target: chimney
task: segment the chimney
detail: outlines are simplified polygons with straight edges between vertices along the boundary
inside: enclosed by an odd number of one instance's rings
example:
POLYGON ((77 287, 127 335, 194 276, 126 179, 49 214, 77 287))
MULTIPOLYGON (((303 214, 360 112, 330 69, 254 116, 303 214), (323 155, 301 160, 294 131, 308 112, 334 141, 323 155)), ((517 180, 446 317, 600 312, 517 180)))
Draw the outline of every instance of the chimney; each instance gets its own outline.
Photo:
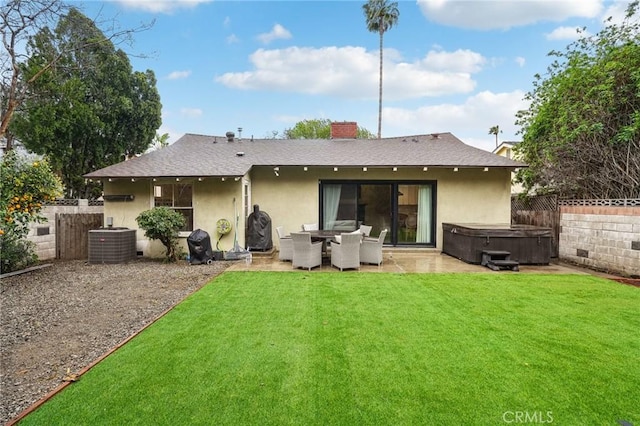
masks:
POLYGON ((331 139, 357 139, 357 122, 331 122, 331 139))
POLYGON ((227 132, 226 133, 227 141, 229 142, 233 142, 234 140, 235 135, 234 132, 229 131, 227 132))

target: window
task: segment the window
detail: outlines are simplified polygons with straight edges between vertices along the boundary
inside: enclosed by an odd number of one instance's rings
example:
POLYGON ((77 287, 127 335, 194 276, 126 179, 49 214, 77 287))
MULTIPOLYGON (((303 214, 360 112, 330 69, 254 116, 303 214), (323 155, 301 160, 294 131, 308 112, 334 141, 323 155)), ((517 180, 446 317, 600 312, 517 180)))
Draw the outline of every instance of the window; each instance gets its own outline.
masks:
POLYGON ((248 218, 249 216, 252 212, 252 210, 250 206, 251 202, 251 198, 250 187, 248 180, 243 183, 243 202, 245 218, 248 218))
POLYGON ((182 214, 185 218, 186 225, 179 231, 193 231, 193 218, 192 195, 192 185, 188 183, 181 184, 164 184, 154 185, 154 207, 168 207, 182 214))

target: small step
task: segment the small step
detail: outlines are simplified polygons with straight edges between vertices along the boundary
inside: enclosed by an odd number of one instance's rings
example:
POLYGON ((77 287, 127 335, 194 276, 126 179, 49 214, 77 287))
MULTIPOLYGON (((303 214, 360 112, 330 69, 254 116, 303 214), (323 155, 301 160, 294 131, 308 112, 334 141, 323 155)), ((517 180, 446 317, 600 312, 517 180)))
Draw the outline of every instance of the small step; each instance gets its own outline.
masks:
POLYGON ((482 256, 481 265, 486 266, 490 261, 495 260, 509 260, 511 254, 509 251, 497 250, 482 250, 482 256))
POLYGON ((509 251, 499 250, 483 250, 483 253, 493 257, 505 257, 510 255, 511 254, 509 251))
POLYGON ((519 271, 519 262, 514 260, 490 260, 486 266, 493 270, 497 270, 495 271, 506 269, 514 271, 519 271))

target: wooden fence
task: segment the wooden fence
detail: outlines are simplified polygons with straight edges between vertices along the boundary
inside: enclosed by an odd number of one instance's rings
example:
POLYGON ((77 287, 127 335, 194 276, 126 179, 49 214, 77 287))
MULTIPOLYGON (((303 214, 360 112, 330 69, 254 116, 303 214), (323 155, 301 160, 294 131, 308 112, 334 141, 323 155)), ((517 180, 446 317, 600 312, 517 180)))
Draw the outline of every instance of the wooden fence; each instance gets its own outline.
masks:
POLYGON ((57 213, 55 217, 56 225, 56 258, 63 260, 88 259, 88 241, 89 231, 100 228, 103 224, 103 213, 57 213))
POLYGON ((514 224, 520 224, 538 226, 548 228, 552 230, 551 247, 551 257, 556 259, 559 255, 560 217, 560 211, 558 207, 558 198, 554 195, 548 196, 540 196, 521 199, 516 196, 512 197, 511 202, 511 222, 514 224))

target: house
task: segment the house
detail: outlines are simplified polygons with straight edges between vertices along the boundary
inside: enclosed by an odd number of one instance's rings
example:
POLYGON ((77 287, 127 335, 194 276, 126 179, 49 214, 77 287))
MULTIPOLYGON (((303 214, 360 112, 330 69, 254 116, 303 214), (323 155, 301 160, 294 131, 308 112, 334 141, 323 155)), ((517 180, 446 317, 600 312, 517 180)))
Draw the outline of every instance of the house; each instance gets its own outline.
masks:
MULTIPOLYGON (((516 141, 503 141, 492 151, 494 154, 499 155, 505 157, 509 159, 518 159, 516 154, 514 151, 514 147, 520 142, 516 141)), ((511 178, 512 183, 511 192, 513 194, 519 194, 524 191, 522 184, 518 183, 513 183, 516 174, 512 171, 511 178)))
MULTIPOLYGON (((287 233, 301 230, 302 223, 318 223, 321 229, 354 230, 361 223, 373 226, 372 235, 377 235, 384 229, 388 229, 386 244, 393 246, 409 246, 442 248, 442 222, 504 224, 510 223, 510 188, 511 172, 524 164, 465 144, 451 133, 442 133, 378 139, 355 139, 357 123, 333 123, 331 140, 285 140, 236 138, 231 131, 225 137, 187 134, 168 147, 89 173, 84 177, 103 182, 105 218, 116 227, 137 228, 136 218, 141 212, 156 206, 168 206, 182 213, 188 224, 180 235, 186 238, 196 228, 210 233, 213 245, 217 241, 216 222, 223 217, 235 225, 239 244, 244 247, 245 220, 256 205, 270 216, 273 230, 282 225, 287 233)), ((147 256, 162 256, 163 248, 158 241, 148 241, 140 230, 137 234, 137 249, 147 256)), ((233 246, 233 233, 220 239, 220 248, 227 251, 233 246)))

